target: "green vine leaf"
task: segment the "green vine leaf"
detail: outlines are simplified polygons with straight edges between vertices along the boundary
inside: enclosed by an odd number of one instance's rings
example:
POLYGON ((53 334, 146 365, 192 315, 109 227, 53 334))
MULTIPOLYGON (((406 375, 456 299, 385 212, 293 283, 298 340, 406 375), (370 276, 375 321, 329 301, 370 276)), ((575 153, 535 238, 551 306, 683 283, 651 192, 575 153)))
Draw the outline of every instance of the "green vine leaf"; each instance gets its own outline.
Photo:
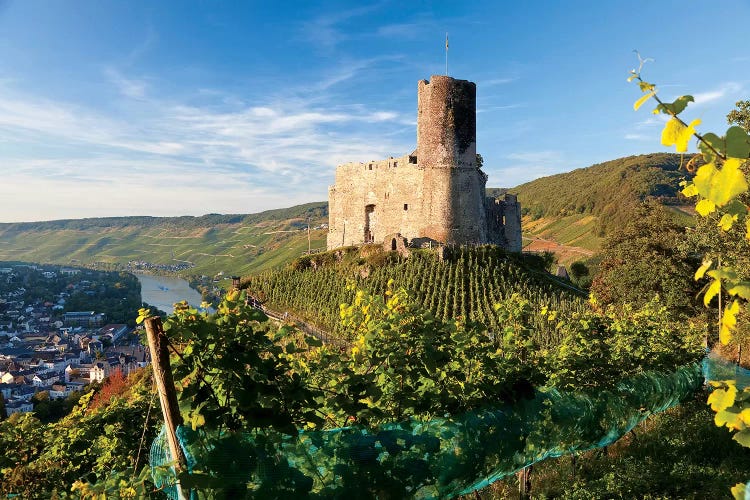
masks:
POLYGON ((744 129, 738 126, 733 126, 728 129, 726 135, 726 154, 728 157, 739 158, 747 158, 750 154, 750 138, 744 129))
POLYGON ((737 441, 740 444, 745 447, 750 447, 750 429, 746 429, 737 433, 733 436, 733 440, 737 441))
POLYGON ((708 132, 710 133, 703 134, 703 141, 699 141, 699 149, 704 159, 708 162, 714 162, 717 158, 716 154, 714 150, 721 154, 724 154, 724 141, 714 133, 708 132))
POLYGON ((730 287, 727 291, 727 293, 733 296, 738 296, 746 300, 750 300, 750 283, 746 282, 742 282, 736 286, 730 287))
POLYGON ((693 96, 689 95, 685 95, 678 98, 672 103, 663 103, 658 105, 655 111, 668 114, 675 115, 682 113, 687 106, 689 102, 694 102, 693 96))

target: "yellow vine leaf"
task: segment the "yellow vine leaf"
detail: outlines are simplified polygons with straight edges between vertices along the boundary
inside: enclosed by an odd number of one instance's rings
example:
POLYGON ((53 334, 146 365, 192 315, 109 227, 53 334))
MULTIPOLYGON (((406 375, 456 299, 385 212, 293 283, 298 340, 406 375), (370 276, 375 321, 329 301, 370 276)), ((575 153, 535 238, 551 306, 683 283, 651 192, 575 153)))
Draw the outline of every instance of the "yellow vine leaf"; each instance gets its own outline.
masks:
POLYGON ((738 300, 734 300, 731 305, 725 308, 721 323, 720 334, 720 342, 725 345, 728 344, 731 339, 732 334, 737 322, 736 315, 739 313, 740 307, 738 300))
POLYGON ((749 217, 746 221, 746 239, 750 240, 750 219, 749 217))
POLYGON ((700 215, 704 217, 715 211, 716 207, 715 203, 707 199, 701 199, 696 205, 696 210, 700 215))
POLYGON ((699 168, 694 179, 694 183, 700 195, 707 200, 720 207, 725 205, 740 194, 748 190, 748 185, 744 175, 740 168, 742 161, 736 158, 730 158, 724 164, 721 170, 717 169, 714 163, 709 163, 699 168))
POLYGON ((701 123, 700 119, 693 120, 687 127, 676 118, 672 117, 667 123, 662 132, 662 145, 669 146, 675 145, 677 152, 686 152, 689 140, 695 131, 695 127, 701 123))
POLYGON ((729 231, 738 218, 738 215, 724 214, 721 219, 717 224, 723 231, 729 231))
POLYGON ((694 279, 697 280, 703 278, 706 272, 711 266, 713 262, 712 259, 708 259, 703 261, 701 266, 699 267, 694 276, 694 279))
POLYGON ((691 197, 696 196, 698 195, 698 191, 695 185, 696 184, 691 183, 687 185, 686 185, 682 191, 680 192, 686 197, 691 197))
POLYGON ((725 426, 730 429, 737 430, 743 425, 739 410, 730 407, 726 409, 718 411, 715 416, 715 425, 718 427, 723 427, 725 426))
POLYGON ((707 307, 714 296, 718 294, 721 288, 721 279, 714 279, 711 283, 704 295, 704 305, 707 307))
POLYGON ((729 383, 727 389, 715 389, 709 396, 707 402, 711 407, 713 411, 717 412, 722 411, 732 406, 734 403, 737 392, 736 386, 734 385, 734 381, 725 381, 729 383))
POLYGON ((638 110, 645 102, 653 96, 655 95, 655 91, 652 90, 652 91, 646 94, 637 100, 634 104, 634 110, 638 110))
POLYGON ((738 484, 731 488, 731 492, 735 500, 745 500, 745 493, 746 487, 745 483, 738 483, 738 484))
POLYGON ((676 143, 680 134, 686 127, 677 119, 673 117, 666 124, 662 132, 661 140, 663 145, 668 146, 672 146, 676 143))

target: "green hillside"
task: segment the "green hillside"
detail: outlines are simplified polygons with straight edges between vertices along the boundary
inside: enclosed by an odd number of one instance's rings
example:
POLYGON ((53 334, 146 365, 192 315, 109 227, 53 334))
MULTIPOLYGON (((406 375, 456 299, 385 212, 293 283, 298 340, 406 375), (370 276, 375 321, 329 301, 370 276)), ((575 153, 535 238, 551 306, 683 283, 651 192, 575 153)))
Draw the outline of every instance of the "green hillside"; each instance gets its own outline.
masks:
MULTIPOLYGON (((120 217, 0 224, 0 259, 62 264, 91 265, 95 263, 113 268, 135 261, 147 262, 169 270, 169 266, 190 266, 185 274, 214 274, 220 272, 245 275, 282 265, 301 255, 308 247, 306 227, 309 217, 312 228, 327 223, 327 202, 317 202, 253 214, 210 214, 199 217, 120 217)), ((562 264, 591 257, 598 249, 604 235, 627 219, 633 203, 653 196, 670 205, 679 205, 677 190, 679 181, 686 173, 679 168, 683 158, 673 154, 650 154, 619 159, 565 173, 538 179, 511 189, 488 188, 488 196, 499 196, 508 191, 518 194, 522 206, 525 242, 530 250, 552 250, 562 264)), ((325 248, 326 228, 311 231, 311 249, 325 248)))
MULTIPOLYGON (((543 271, 545 264, 540 257, 508 254, 496 246, 468 247, 451 250, 442 260, 433 249, 414 251, 407 259, 394 252, 384 252, 381 247, 372 245, 356 249, 351 247, 298 259, 284 268, 272 270, 246 278, 244 284, 254 296, 276 311, 288 311, 331 332, 344 333, 339 318, 339 306, 343 303, 352 303, 357 289, 381 296, 389 288, 404 288, 413 294, 415 301, 441 319, 461 317, 467 320, 480 322, 493 329, 500 329, 503 319, 492 310, 495 304, 515 294, 539 308, 546 306, 562 311, 578 310, 585 304, 584 295, 565 282, 560 281, 543 271)), ((543 336, 550 331, 541 323, 537 330, 543 336)), ((547 343, 554 339, 539 338, 540 343, 547 343)))
MULTIPOLYGON (((159 266, 166 270, 189 266, 185 274, 214 274, 220 271, 235 274, 246 274, 282 264, 303 254, 308 249, 307 224, 308 217, 312 228, 327 223, 327 203, 319 202, 247 215, 227 215, 211 214, 198 217, 132 217, 98 218, 26 223, 0 224, 0 260, 13 260, 61 264, 123 266, 132 261, 140 261, 159 266)), ((320 249, 325 247, 326 228, 319 228, 310 232, 311 248, 320 249)))
POLYGON ((591 256, 598 250, 604 236, 623 224, 631 215, 631 211, 636 204, 647 199, 656 199, 666 205, 674 207, 675 216, 686 224, 690 224, 690 217, 679 210, 682 202, 679 193, 679 182, 690 175, 682 166, 690 159, 689 155, 655 153, 617 159, 564 173, 538 179, 507 190, 518 195, 522 208, 525 243, 530 249, 555 251, 564 263, 591 256))

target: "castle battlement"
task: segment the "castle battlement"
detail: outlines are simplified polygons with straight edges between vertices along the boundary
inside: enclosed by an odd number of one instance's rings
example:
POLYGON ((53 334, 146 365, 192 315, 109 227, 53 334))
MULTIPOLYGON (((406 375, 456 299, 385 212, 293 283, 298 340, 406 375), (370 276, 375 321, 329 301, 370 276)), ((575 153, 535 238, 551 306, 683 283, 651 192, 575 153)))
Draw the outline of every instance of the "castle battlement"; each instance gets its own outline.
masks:
POLYGON ((418 83, 417 126, 417 148, 413 153, 396 158, 365 162, 352 162, 339 165, 336 170, 335 184, 329 187, 329 220, 328 249, 366 243, 381 243, 397 233, 411 241, 456 244, 498 244, 512 251, 521 251, 520 207, 515 197, 509 196, 502 202, 485 196, 486 176, 476 163, 476 85, 466 80, 457 80, 447 76, 433 76, 430 81, 423 80, 418 83))

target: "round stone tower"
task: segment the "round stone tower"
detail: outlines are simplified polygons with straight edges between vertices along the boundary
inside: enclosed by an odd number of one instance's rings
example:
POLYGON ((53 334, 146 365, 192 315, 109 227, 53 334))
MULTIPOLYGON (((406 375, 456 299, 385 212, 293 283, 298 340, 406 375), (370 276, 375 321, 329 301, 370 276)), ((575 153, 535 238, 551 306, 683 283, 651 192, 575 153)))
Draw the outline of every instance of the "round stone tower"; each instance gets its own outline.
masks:
POLYGON ((430 81, 421 80, 418 84, 417 159, 419 167, 424 169, 424 179, 422 201, 423 236, 441 242, 462 244, 487 242, 487 230, 486 211, 484 206, 486 177, 476 164, 476 84, 468 81, 433 75, 430 81))

